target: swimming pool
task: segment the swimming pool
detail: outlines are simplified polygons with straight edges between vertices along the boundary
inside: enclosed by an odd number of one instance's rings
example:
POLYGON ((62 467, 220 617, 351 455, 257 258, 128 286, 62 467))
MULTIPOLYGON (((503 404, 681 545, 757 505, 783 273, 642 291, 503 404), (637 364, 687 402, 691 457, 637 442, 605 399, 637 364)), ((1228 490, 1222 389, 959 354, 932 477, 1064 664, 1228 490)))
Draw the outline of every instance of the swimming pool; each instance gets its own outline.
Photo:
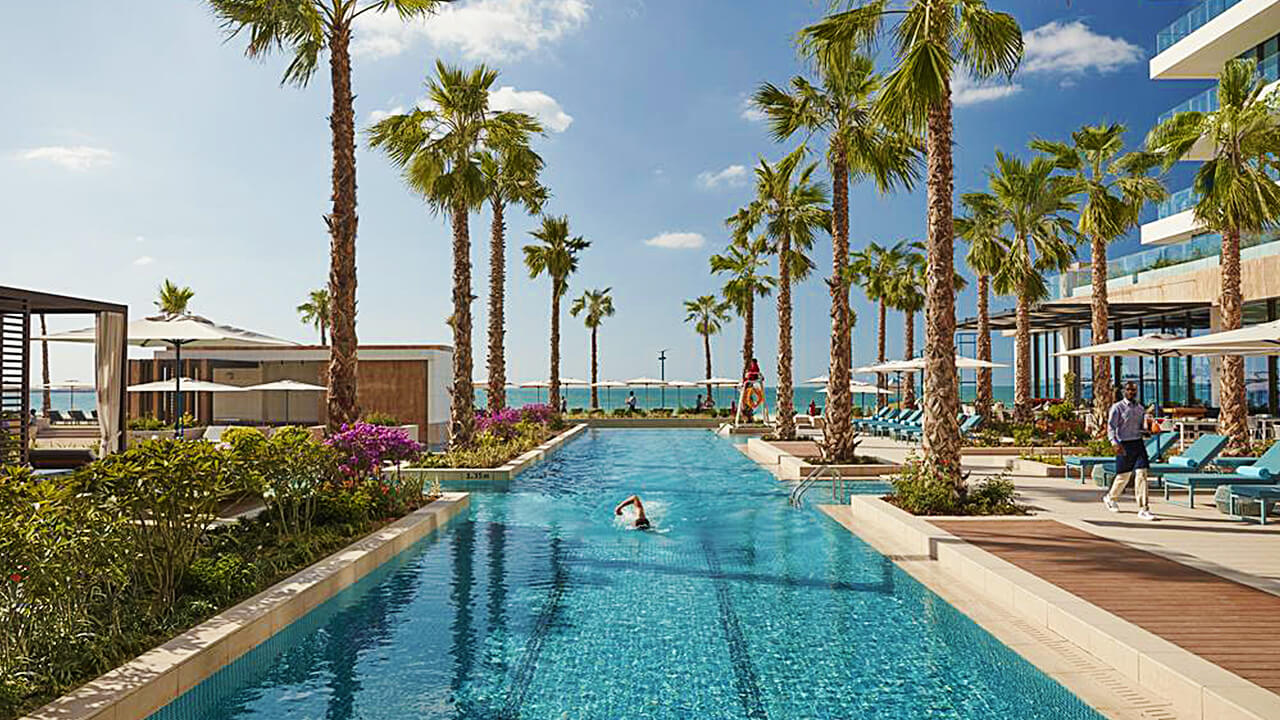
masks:
POLYGON ((157 720, 279 718, 737 718, 1100 718, 1097 713, 816 509, 788 507, 788 488, 748 460, 728 442, 704 430, 594 430, 584 434, 498 492, 473 494, 470 515, 416 545, 153 715, 157 720), (635 531, 613 515, 613 505, 634 491, 641 495, 656 530, 635 531))

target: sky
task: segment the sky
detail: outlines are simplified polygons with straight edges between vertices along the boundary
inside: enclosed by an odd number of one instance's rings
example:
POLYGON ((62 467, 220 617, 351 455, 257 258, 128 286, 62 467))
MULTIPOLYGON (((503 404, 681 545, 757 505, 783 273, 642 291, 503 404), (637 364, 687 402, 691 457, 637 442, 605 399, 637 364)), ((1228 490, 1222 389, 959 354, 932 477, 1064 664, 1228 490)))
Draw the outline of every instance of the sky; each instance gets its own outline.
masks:
MULTIPOLYGON (((92 0, 64 0, 9 7, 0 35, 0 78, 9 111, 0 114, 0 197, 5 197, 0 284, 127 303, 134 317, 152 313, 158 286, 167 278, 196 291, 190 309, 217 321, 312 343, 316 332, 300 323, 295 307, 327 282, 330 151, 328 62, 305 89, 279 84, 288 58, 247 59, 243 37, 228 38, 205 4, 192 0, 130 0, 129 10, 92 0)), ((548 163, 543 179, 553 194, 545 212, 569 217, 571 230, 592 242, 570 282, 570 299, 586 289, 611 287, 617 312, 600 330, 601 377, 615 379, 659 374, 658 352, 666 348, 668 379, 701 377, 703 345, 684 315, 682 301, 719 290, 707 260, 729 242, 723 220, 751 199, 752 166, 778 159, 795 146, 773 142, 746 99, 763 81, 782 84, 805 69, 795 55, 794 33, 824 15, 822 0, 461 0, 427 20, 405 24, 393 15, 363 18, 353 40, 355 109, 360 128, 420 100, 436 59, 468 67, 483 62, 501 71, 491 104, 537 114, 548 131, 535 145, 548 163)), ((1195 4, 1180 0, 990 0, 991 6, 1013 13, 1024 30, 1027 54, 1013 79, 982 83, 959 77, 955 89, 956 193, 982 189, 996 148, 1023 154, 1032 137, 1063 139, 1084 123, 1123 122, 1137 145, 1158 115, 1210 84, 1147 79, 1157 31, 1195 4)), ((358 335, 361 343, 449 343, 451 256, 449 227, 408 190, 389 161, 363 145, 358 149, 358 335)), ((516 382, 548 377, 550 282, 526 275, 519 252, 538 219, 508 211, 507 373, 516 382)), ((852 247, 924 238, 924 187, 886 197, 861 184, 850 191, 852 247)), ((817 276, 794 289, 795 378, 826 374, 829 351, 829 295, 817 276)), ((476 377, 484 376, 489 215, 486 210, 471 216, 476 377)), ((589 377, 589 333, 564 305, 561 375, 589 377)), ((876 311, 855 288, 855 362, 874 360, 876 311)), ((711 342, 716 375, 735 374, 743 330, 736 320, 711 342)), ((53 379, 91 378, 91 352, 83 348, 53 346, 53 379)), ((767 374, 774 374, 777 334, 773 302, 757 310, 757 353, 767 374)), ((890 313, 889 356, 901 355, 902 318, 890 313)), ((974 315, 973 284, 956 299, 960 319, 974 315)), ((814 250, 814 261, 829 274, 830 240, 814 250)), ((86 325, 87 318, 51 319, 51 331, 86 325)), ((1009 361, 1011 341, 996 337, 995 359, 1009 361)), ((1113 257, 1138 248, 1132 237, 1112 246, 1113 257)), ((1182 167, 1169 180, 1174 191, 1190 183, 1182 167)))

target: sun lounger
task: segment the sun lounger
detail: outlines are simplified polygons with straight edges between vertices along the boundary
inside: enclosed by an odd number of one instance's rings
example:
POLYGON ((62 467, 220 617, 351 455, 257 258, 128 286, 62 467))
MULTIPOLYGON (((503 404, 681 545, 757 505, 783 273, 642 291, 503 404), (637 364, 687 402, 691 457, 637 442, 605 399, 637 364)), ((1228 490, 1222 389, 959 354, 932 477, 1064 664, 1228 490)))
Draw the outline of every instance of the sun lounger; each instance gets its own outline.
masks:
POLYGON ((877 420, 885 419, 891 413, 895 411, 886 406, 870 416, 861 418, 854 418, 851 422, 855 428, 862 428, 877 420))
POLYGON ((1233 473, 1172 473, 1165 476, 1165 500, 1173 503, 1170 497, 1170 488, 1185 488, 1188 492, 1187 507, 1194 507, 1194 496, 1197 488, 1216 488, 1223 485, 1276 485, 1280 480, 1280 443, 1272 445, 1255 463, 1237 468, 1233 473))
POLYGON ((908 417, 911 411, 904 409, 893 411, 882 418, 873 419, 866 424, 866 429, 875 434, 880 434, 884 428, 891 427, 908 417))
MULTIPOLYGON (((1204 434, 1178 455, 1172 457, 1166 462, 1152 463, 1148 470, 1148 476, 1163 479, 1175 473, 1186 474, 1198 473, 1212 462, 1226 445, 1229 439, 1224 436, 1216 434, 1204 434)), ((1109 484, 1116 474, 1114 467, 1103 469, 1103 477, 1105 484, 1109 484)))
POLYGON ((887 423, 879 427, 879 434, 886 436, 892 435, 901 430, 909 428, 918 427, 918 423, 923 414, 923 410, 915 410, 909 412, 906 417, 896 422, 887 423))
MULTIPOLYGON (((1116 461, 1115 455, 1103 456, 1082 456, 1070 455, 1065 458, 1068 477, 1072 468, 1078 466, 1080 483, 1085 484, 1086 474, 1090 472, 1094 466, 1100 465, 1114 469, 1116 461)), ((1171 432, 1161 432, 1153 435, 1146 442, 1146 447, 1149 458, 1159 461, 1177 438, 1177 433, 1171 432)))
POLYGON ((85 414, 83 411, 74 409, 67 412, 72 422, 79 424, 88 424, 92 422, 85 414))
MULTIPOLYGON (((974 414, 968 415, 961 414, 957 419, 961 422, 959 430, 962 438, 968 438, 980 425, 983 419, 981 415, 974 414)), ((904 439, 915 441, 919 440, 923 434, 922 422, 921 426, 912 428, 903 432, 904 439)))
POLYGON ((49 418, 52 424, 68 424, 72 422, 59 411, 50 409, 49 412, 49 418))
POLYGON ((1247 499, 1255 500, 1258 504, 1259 515, 1257 519, 1259 523, 1265 525, 1269 507, 1280 501, 1280 485, 1237 485, 1233 484, 1228 487, 1229 498, 1228 512, 1231 516, 1251 521, 1252 517, 1241 514, 1238 509, 1238 500, 1247 499))

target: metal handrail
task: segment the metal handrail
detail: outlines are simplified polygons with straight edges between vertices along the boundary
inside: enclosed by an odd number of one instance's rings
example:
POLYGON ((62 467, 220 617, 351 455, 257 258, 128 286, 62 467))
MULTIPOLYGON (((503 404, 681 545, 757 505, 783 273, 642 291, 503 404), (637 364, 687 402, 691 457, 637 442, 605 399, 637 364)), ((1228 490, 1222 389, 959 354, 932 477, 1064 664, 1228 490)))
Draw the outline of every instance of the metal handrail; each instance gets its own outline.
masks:
POLYGON ((817 467, 812 471, 793 488, 789 498, 789 504, 795 507, 799 507, 805 493, 825 475, 830 475, 833 483, 833 499, 836 493, 836 484, 839 483, 841 491, 843 491, 843 475, 833 466, 823 465, 817 467))

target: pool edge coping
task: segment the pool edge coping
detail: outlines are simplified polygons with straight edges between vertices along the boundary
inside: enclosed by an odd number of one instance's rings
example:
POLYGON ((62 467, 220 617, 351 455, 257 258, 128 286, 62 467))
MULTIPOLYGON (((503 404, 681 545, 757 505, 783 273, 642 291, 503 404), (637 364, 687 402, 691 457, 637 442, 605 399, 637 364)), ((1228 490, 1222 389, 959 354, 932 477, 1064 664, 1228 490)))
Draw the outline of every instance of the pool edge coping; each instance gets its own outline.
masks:
POLYGON ((471 504, 468 492, 446 492, 434 501, 388 525, 373 532, 279 582, 25 716, 20 720, 142 720, 285 628, 424 537, 448 524, 471 504))
MULTIPOLYGON (((752 460, 782 481, 802 480, 815 469, 822 466, 812 464, 762 438, 750 437, 745 444, 744 453, 752 460)), ((857 465, 836 465, 844 479, 851 481, 866 481, 872 479, 881 479, 886 476, 899 474, 903 468, 903 463, 888 463, 857 465)))
POLYGON ((1234 718, 1257 720, 1280 717, 1280 696, 1261 687, 1169 641, 1099 607, 948 532, 877 497, 855 496, 848 503, 854 524, 864 523, 906 547, 912 558, 932 561, 944 574, 959 581, 990 604, 1037 627, 1059 635, 1148 692, 1170 701, 1180 717, 1226 720, 1234 718))
POLYGON ((549 455, 570 440, 588 429, 588 423, 578 423, 534 448, 495 468, 416 468, 400 467, 384 470, 384 477, 393 476, 398 473, 403 474, 420 475, 425 481, 502 482, 509 481, 533 465, 543 461, 549 455))

